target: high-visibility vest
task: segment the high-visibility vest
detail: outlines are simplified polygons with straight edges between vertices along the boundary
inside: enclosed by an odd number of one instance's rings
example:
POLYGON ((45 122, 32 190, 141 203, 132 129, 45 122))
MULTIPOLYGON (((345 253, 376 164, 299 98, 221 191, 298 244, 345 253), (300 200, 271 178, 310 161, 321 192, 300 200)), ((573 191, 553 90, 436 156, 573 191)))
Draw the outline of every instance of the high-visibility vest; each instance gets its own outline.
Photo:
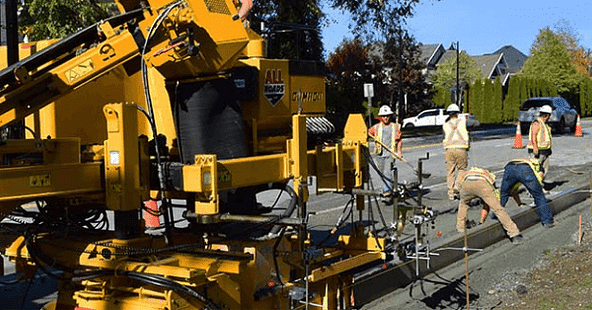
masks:
POLYGON ((454 148, 462 148, 469 149, 469 138, 468 133, 466 127, 466 122, 465 118, 460 118, 452 119, 446 122, 443 126, 445 137, 442 143, 445 149, 454 148))
MULTIPOLYGON (((392 151, 396 152, 396 144, 397 140, 401 139, 401 135, 400 124, 396 123, 390 123, 388 126, 392 127, 391 142, 390 146, 392 151)), ((374 125, 375 129, 376 139, 381 142, 383 142, 383 137, 382 137, 384 125, 381 121, 378 124, 374 125)), ((373 154, 382 155, 383 151, 383 147, 379 143, 375 143, 374 148, 373 154)), ((395 157, 392 153, 391 156, 395 157)))
POLYGON ((529 165, 536 177, 538 181, 542 186, 543 183, 543 177, 544 175, 541 169, 540 161, 534 158, 518 158, 508 162, 510 163, 519 164, 523 163, 529 165))
MULTIPOLYGON (((551 149, 552 145, 552 141, 551 128, 543 121, 539 118, 534 122, 539 124, 539 129, 536 135, 536 140, 537 146, 539 150, 546 150, 551 149)), ((527 146, 528 149, 533 149, 534 139, 534 135, 532 129, 532 124, 531 126, 531 130, 529 130, 529 136, 527 146)))
POLYGON ((473 178, 478 178, 486 180, 487 182, 493 186, 495 186, 496 177, 494 174, 487 170, 482 168, 475 167, 471 167, 469 170, 461 171, 458 177, 459 184, 462 184, 465 180, 473 178))

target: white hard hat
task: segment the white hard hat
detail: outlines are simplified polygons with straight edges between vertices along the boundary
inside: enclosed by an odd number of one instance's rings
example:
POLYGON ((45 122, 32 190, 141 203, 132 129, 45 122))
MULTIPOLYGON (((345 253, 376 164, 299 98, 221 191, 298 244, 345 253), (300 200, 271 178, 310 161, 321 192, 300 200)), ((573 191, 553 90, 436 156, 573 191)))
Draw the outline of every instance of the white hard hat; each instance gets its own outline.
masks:
POLYGON ((379 110, 378 116, 388 116, 393 115, 393 111, 391 109, 388 105, 383 105, 379 110))
POLYGON ((447 113, 458 113, 460 112, 460 108, 456 104, 452 104, 448 106, 446 110, 447 113))
POLYGON ((541 113, 545 113, 550 114, 552 113, 552 109, 551 106, 547 105, 543 105, 539 111, 541 113))

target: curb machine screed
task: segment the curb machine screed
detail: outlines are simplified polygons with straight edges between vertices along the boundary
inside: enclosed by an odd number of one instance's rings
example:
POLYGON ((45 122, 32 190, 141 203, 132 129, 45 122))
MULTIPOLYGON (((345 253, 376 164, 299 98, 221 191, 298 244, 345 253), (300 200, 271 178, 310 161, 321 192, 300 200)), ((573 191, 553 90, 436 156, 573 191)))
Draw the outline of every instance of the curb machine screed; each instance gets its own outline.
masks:
POLYGON ((316 186, 349 193, 362 188, 366 177, 367 130, 362 115, 351 115, 340 143, 307 147, 313 132, 331 127, 323 116, 325 109, 325 91, 321 65, 315 62, 265 58, 265 40, 235 18, 237 12, 232 0, 117 0, 120 15, 105 20, 49 45, 42 42, 20 45, 21 61, 0 71, 0 127, 23 121, 29 131, 27 139, 4 139, 0 146, 0 216, 5 219, 0 244, 3 255, 9 257, 25 280, 42 271, 58 278, 58 296, 47 308, 76 309, 286 309, 317 307, 324 309, 351 308, 353 301, 352 273, 355 268, 384 261, 386 241, 367 232, 363 224, 364 196, 351 194, 360 217, 349 235, 340 235, 331 246, 314 246, 307 227, 308 176, 316 176, 316 186), (290 193, 289 205, 280 211, 257 202, 257 194, 272 187, 290 193), (144 226, 144 216, 157 216, 163 219, 163 226, 151 234, 144 226), (159 208, 143 208, 145 201, 158 200, 159 208), (173 211, 181 207, 184 217, 173 211))

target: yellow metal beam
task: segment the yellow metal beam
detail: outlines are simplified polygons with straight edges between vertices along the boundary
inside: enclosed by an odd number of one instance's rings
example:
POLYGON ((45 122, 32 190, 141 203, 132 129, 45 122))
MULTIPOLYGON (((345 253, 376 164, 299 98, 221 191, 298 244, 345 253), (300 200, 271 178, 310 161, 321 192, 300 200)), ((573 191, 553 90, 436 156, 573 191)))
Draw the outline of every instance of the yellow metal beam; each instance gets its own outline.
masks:
POLYGON ((347 271, 358 267, 371 262, 382 259, 383 254, 379 252, 366 252, 340 261, 332 264, 315 269, 309 274, 308 279, 311 282, 317 282, 340 274, 347 271))
POLYGON ((87 163, 83 164, 66 164, 54 165, 32 166, 0 169, 0 189, 0 202, 4 202, 13 200, 34 199, 55 196, 64 196, 78 194, 98 192, 105 192, 102 183, 102 168, 100 163, 87 163))

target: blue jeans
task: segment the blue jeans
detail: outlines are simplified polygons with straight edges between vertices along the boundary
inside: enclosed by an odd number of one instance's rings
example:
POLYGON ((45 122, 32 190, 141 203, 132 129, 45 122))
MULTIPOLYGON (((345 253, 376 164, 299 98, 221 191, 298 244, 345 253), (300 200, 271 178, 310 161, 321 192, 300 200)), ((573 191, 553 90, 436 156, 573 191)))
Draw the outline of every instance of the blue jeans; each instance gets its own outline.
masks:
POLYGON ((501 198, 500 203, 504 208, 511 194, 512 189, 516 183, 522 183, 527 189, 533 197, 536 205, 538 214, 542 224, 548 224, 553 222, 553 215, 544 195, 542 186, 538 181, 530 166, 523 164, 518 164, 510 163, 505 166, 503 178, 500 189, 501 198))

